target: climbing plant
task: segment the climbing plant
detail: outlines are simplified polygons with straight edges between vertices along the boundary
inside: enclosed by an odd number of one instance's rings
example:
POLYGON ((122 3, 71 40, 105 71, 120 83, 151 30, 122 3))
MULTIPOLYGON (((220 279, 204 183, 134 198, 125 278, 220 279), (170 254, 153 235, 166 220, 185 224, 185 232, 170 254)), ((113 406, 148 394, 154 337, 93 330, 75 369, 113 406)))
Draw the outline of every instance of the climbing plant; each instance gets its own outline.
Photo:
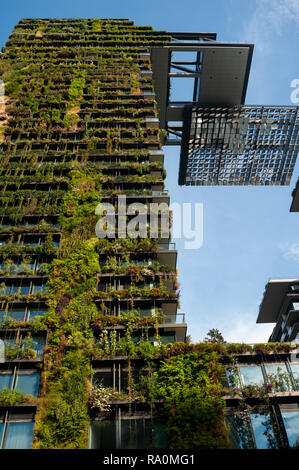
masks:
POLYGON ((224 412, 225 402, 222 397, 223 393, 223 369, 219 363, 215 353, 209 353, 203 354, 194 353, 190 354, 180 355, 165 360, 154 374, 154 380, 155 394, 157 398, 163 399, 162 412, 166 421, 166 430, 171 448, 188 448, 211 449, 224 448, 228 447, 228 438, 227 429, 224 422, 224 412))

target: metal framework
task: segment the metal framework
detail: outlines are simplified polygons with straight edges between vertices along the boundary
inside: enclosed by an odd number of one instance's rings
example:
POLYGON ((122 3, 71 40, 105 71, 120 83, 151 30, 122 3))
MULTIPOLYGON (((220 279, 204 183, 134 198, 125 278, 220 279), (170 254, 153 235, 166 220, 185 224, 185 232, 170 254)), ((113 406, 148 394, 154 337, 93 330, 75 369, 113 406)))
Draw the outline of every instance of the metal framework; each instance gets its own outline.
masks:
POLYGON ((171 41, 166 45, 159 47, 152 47, 151 54, 153 73, 161 128, 168 130, 164 145, 178 145, 182 144, 182 138, 185 108, 192 104, 231 106, 243 104, 245 99, 253 50, 253 45, 249 44, 221 43, 216 41, 216 33, 170 33, 171 41), (170 87, 173 78, 187 78, 193 80, 193 94, 192 101, 174 101, 171 97, 170 87), (193 60, 186 60, 185 53, 194 53, 193 60), (179 60, 180 54, 182 58, 179 60))
POLYGON ((299 148, 299 107, 293 106, 255 106, 249 105, 229 107, 205 107, 191 105, 185 108, 185 114, 181 153, 179 180, 179 185, 289 185, 299 148))

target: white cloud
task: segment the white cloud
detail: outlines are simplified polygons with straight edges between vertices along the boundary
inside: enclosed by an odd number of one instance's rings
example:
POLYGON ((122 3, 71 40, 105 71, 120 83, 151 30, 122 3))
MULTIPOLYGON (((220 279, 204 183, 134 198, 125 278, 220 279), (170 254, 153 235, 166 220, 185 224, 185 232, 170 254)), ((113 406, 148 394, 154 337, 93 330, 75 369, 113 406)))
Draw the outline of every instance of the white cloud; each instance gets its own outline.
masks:
POLYGON ((258 50, 265 50, 269 48, 273 45, 273 35, 277 35, 279 36, 286 32, 286 28, 290 22, 294 22, 299 26, 299 4, 298 0, 258 0, 255 4, 255 8, 253 14, 249 19, 243 32, 243 40, 253 43, 258 50))
POLYGON ((299 243, 291 243, 293 244, 285 245, 282 247, 283 253, 284 258, 289 260, 299 261, 299 243))
POLYGON ((187 334, 191 334, 192 340, 194 342, 201 341, 205 338, 208 331, 213 328, 217 328, 222 334, 225 340, 225 341, 235 343, 267 343, 275 325, 274 323, 266 324, 256 324, 258 306, 257 311, 253 313, 231 313, 223 310, 221 317, 213 318, 214 317, 204 318, 200 318, 195 324, 188 328, 187 334))
POLYGON ((227 342, 231 342, 258 343, 267 342, 275 324, 256 324, 257 313, 235 313, 228 316, 227 320, 226 325, 223 325, 222 333, 224 337, 227 342))

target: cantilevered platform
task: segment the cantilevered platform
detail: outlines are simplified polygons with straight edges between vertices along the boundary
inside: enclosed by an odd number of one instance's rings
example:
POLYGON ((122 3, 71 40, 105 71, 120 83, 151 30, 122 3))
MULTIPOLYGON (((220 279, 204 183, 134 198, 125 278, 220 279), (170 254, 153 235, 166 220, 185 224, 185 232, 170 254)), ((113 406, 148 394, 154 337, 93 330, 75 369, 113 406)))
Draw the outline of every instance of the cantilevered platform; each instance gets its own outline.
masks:
POLYGON ((293 106, 244 106, 222 107, 191 106, 185 110, 185 116, 183 132, 179 176, 179 184, 192 185, 289 185, 299 149, 299 107, 293 106))
MULTIPOLYGON (((159 112, 160 123, 163 128, 167 128, 167 123, 177 121, 183 121, 184 106, 191 102, 178 102, 170 100, 170 84, 171 78, 186 78, 193 79, 193 103, 199 103, 203 105, 231 106, 243 104, 245 99, 253 49, 253 45, 217 43, 208 39, 206 33, 199 34, 198 42, 189 43, 176 41, 162 47, 153 47, 151 53, 152 65, 159 112), (188 52, 196 52, 196 61, 172 60, 172 54, 185 53, 188 52)), ((172 126, 169 130, 168 144, 172 143, 172 126)))
POLYGON ((285 279, 271 280, 266 284, 264 295, 261 303, 257 320, 257 323, 273 323, 277 321, 282 309, 284 302, 288 303, 288 295, 293 296, 294 291, 291 286, 298 285, 298 295, 299 293, 299 279, 294 279, 285 279))
POLYGON ((151 48, 151 55, 153 74, 161 128, 168 130, 164 145, 181 145, 179 185, 288 185, 290 181, 295 164, 299 147, 299 108, 295 106, 245 106, 245 99, 253 52, 253 44, 237 44, 216 42, 216 33, 169 33, 172 39, 168 44, 151 48), (193 81, 193 99, 188 101, 172 101, 170 90, 172 78, 188 78, 193 81), (184 60, 185 53, 192 53, 193 60, 184 60))

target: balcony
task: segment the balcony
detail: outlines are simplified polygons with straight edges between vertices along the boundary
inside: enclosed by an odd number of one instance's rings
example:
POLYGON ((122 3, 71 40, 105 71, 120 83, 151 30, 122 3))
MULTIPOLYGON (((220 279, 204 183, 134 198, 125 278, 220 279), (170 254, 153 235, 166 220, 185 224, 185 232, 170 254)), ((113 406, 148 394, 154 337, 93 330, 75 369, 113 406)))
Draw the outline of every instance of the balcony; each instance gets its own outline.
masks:
POLYGON ((164 316, 164 324, 185 324, 185 313, 177 313, 173 315, 170 314, 164 316))
POLYGON ((298 279, 282 279, 274 280, 272 279, 267 283, 257 319, 257 323, 273 323, 277 321, 279 317, 280 311, 283 303, 287 295, 292 287, 296 282, 299 283, 298 279))
POLYGON ((163 265, 167 265, 171 267, 174 271, 176 269, 177 257, 177 252, 175 243, 158 243, 158 245, 157 260, 163 265))

